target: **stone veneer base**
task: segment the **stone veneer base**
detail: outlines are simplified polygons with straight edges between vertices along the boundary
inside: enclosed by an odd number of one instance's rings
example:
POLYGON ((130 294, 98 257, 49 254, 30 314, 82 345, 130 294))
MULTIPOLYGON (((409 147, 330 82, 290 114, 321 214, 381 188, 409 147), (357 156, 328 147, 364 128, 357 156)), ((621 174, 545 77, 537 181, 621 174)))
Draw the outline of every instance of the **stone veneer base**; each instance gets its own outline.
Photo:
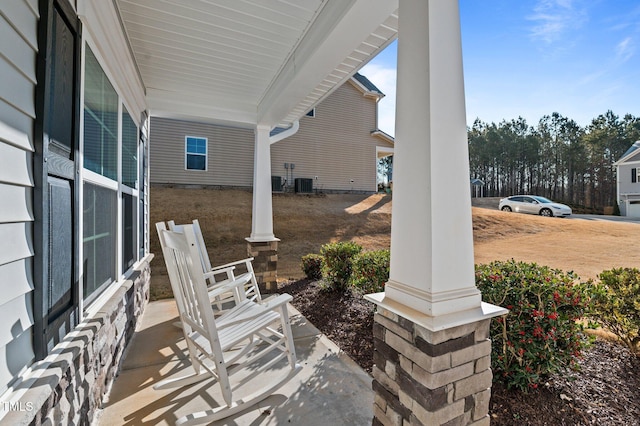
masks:
POLYGON ((277 280, 278 240, 262 242, 250 241, 247 244, 247 250, 248 256, 254 258, 253 267, 257 282, 261 290, 273 291, 277 291, 277 280))
MULTIPOLYGON (((491 343, 489 339, 490 317, 479 318, 475 321, 433 331, 378 304, 374 325, 374 346, 373 389, 375 393, 373 425, 414 426, 449 425, 489 425, 490 421, 488 413, 492 382, 491 361, 491 343)), ((498 308, 495 312, 507 312, 498 308)))
POLYGON ((150 269, 149 264, 154 255, 148 255, 133 273, 95 315, 86 319, 55 348, 48 357, 30 367, 16 382, 11 393, 3 396, 3 403, 9 410, 2 409, 0 423, 15 425, 46 425, 63 424, 86 425, 91 424, 96 410, 100 407, 103 397, 108 393, 119 368, 126 347, 135 331, 136 325, 149 299, 150 269))

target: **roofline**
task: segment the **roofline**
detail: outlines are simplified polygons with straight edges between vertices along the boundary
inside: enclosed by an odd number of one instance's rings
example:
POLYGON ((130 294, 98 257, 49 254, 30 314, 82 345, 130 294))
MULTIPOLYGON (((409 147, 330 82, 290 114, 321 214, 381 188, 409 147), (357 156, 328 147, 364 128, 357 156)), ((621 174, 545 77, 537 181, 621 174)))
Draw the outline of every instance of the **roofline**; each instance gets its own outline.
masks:
POLYGON ((613 163, 614 166, 617 166, 625 162, 630 158, 640 152, 640 141, 636 141, 619 160, 613 163), (635 145, 636 149, 632 149, 635 145))
POLYGON ((393 144, 395 144, 395 139, 394 137, 379 129, 375 129, 377 130, 372 131, 370 135, 378 137, 387 142, 393 144))
POLYGON ((351 76, 349 80, 350 83, 361 91, 365 97, 372 97, 376 99, 376 102, 386 96, 382 92, 370 90, 353 76, 351 76))

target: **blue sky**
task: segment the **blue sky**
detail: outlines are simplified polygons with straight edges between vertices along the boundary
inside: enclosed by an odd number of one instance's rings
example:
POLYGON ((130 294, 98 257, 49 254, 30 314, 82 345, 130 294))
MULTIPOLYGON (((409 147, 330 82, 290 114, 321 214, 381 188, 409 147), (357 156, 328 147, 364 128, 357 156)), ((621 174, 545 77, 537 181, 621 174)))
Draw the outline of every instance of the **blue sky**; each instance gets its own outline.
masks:
MULTIPOLYGON (((529 125, 536 125, 542 116, 557 112, 585 127, 594 118, 610 109, 621 117, 627 113, 640 117, 640 2, 636 0, 460 0, 467 117, 468 126, 478 117, 485 122, 498 122, 523 116, 529 125)), ((397 42, 394 42, 360 71, 387 95, 379 104, 379 129, 394 135, 395 87, 397 42)))

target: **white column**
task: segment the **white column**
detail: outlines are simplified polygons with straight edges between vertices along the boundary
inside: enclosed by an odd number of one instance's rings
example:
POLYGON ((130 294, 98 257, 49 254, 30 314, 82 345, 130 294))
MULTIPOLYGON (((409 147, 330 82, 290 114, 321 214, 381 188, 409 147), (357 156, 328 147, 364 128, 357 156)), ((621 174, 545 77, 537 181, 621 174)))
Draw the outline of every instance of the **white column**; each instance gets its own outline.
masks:
POLYGON ((273 232, 273 219, 271 178, 270 135, 271 126, 257 125, 255 131, 254 169, 253 182, 252 225, 252 231, 250 237, 246 239, 250 242, 257 242, 278 241, 273 232))
POLYGON ((390 279, 386 286, 385 299, 408 307, 428 317, 441 316, 481 308, 481 296, 475 284, 472 221, 461 41, 458 1, 446 0, 399 0, 399 17, 396 117, 396 137, 394 161, 394 185, 392 219, 390 279))

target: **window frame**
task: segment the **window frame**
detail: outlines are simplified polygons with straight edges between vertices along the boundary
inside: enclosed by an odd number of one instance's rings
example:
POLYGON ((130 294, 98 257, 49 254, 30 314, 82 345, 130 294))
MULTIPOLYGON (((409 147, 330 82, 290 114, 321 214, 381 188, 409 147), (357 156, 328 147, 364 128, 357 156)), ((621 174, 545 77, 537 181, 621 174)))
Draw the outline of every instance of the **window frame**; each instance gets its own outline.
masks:
POLYGON ((184 167, 185 171, 194 172, 204 172, 208 171, 208 151, 209 153, 208 144, 208 137, 186 135, 185 138, 184 151, 185 155, 184 160, 184 167), (204 154, 200 153, 193 152, 189 152, 188 145, 189 139, 204 140, 205 146, 205 150, 204 154), (197 169, 188 167, 188 159, 190 155, 193 156, 204 156, 204 169, 197 169))
MULTIPOLYGON (((80 205, 84 206, 83 194, 85 182, 112 190, 116 192, 116 226, 114 231, 116 240, 114 281, 101 286, 94 291, 98 292, 90 295, 84 295, 84 286, 82 282, 78 283, 79 288, 80 310, 82 317, 92 316, 101 309, 104 304, 118 289, 120 284, 131 275, 144 257, 148 243, 144 242, 145 248, 144 253, 139 249, 140 241, 147 238, 147 234, 141 235, 141 229, 146 227, 146 223, 141 227, 139 222, 145 219, 140 210, 141 184, 140 177, 147 177, 148 170, 144 170, 145 164, 139 154, 136 158, 137 168, 137 188, 132 188, 123 182, 123 165, 122 161, 123 139, 123 112, 126 111, 136 127, 136 146, 139 153, 148 148, 143 144, 141 133, 142 119, 138 120, 130 113, 134 110, 122 94, 121 90, 108 67, 104 67, 105 61, 91 36, 85 32, 82 38, 82 43, 80 119, 80 152, 85 153, 84 116, 85 76, 86 64, 86 49, 90 48, 102 71, 115 91, 118 98, 117 123, 117 148, 116 163, 117 167, 116 180, 110 178, 85 168, 83 155, 79 165, 80 205), (124 236, 123 211, 124 207, 123 194, 132 195, 136 209, 136 223, 133 228, 136 234, 133 247, 134 261, 130 267, 124 267, 124 236)), ((80 213, 80 259, 84 260, 84 218, 80 213)), ((84 276, 84 262, 80 263, 80 273, 84 276)))

